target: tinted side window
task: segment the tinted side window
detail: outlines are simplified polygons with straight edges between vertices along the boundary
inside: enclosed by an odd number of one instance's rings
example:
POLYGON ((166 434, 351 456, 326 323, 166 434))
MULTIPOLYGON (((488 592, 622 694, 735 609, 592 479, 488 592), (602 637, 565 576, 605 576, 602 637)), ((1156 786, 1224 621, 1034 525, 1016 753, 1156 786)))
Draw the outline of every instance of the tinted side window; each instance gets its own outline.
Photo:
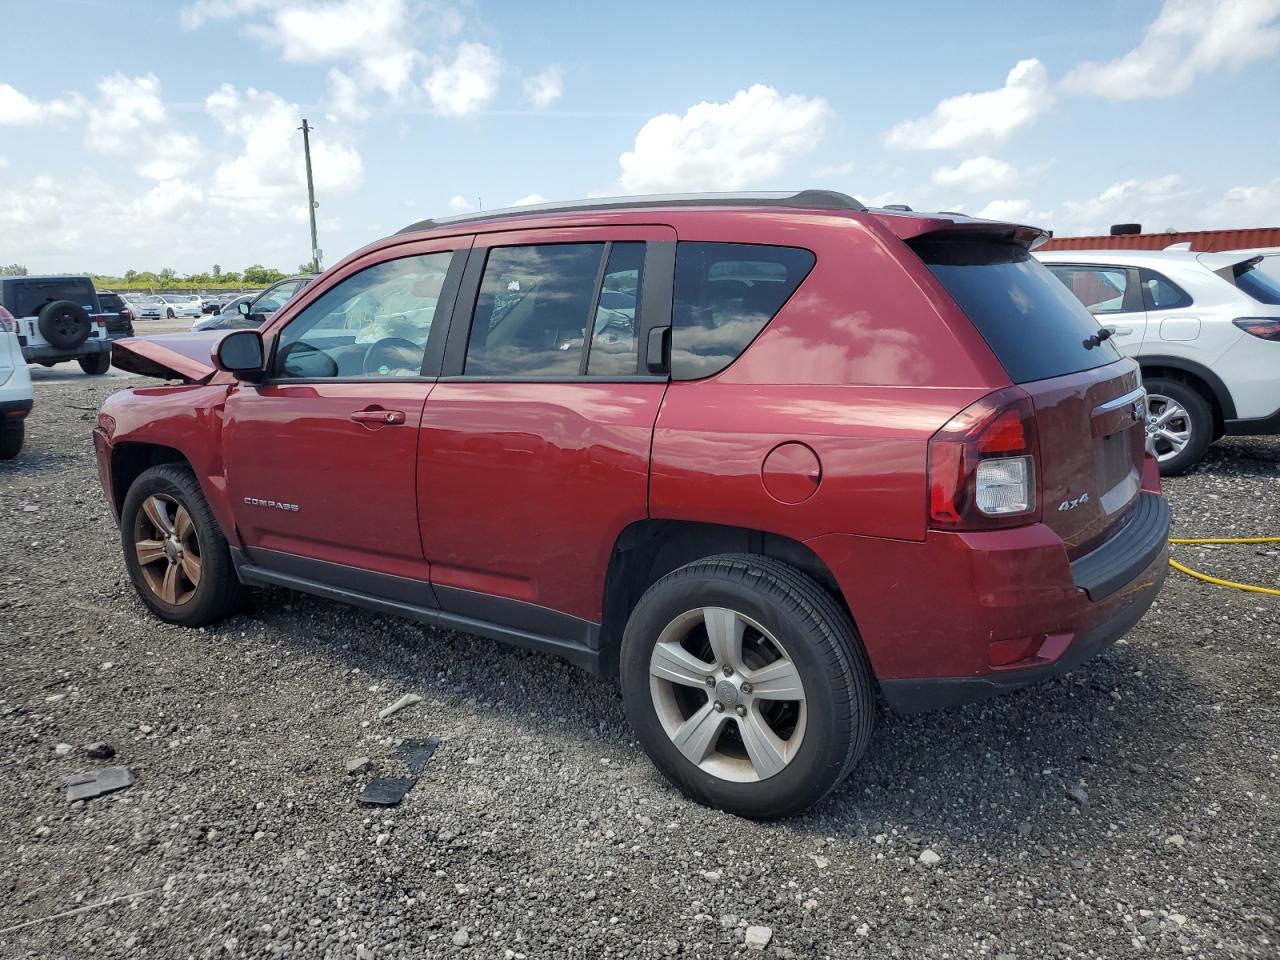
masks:
POLYGON ((589 352, 587 373, 593 376, 631 376, 637 373, 638 351, 638 323, 645 251, 645 244, 641 242, 612 243, 594 314, 592 336, 588 348, 589 352))
POLYGON ((1144 268, 1139 271, 1145 308, 1149 310, 1182 308, 1193 305, 1192 298, 1182 289, 1162 275, 1144 268))
POLYGON ((282 378, 335 378, 383 379, 420 376, 427 341, 453 253, 439 252, 378 263, 347 278, 325 292, 288 323, 280 337, 274 365, 275 376, 282 378))
POLYGON ((1084 342, 1099 332, 1099 324, 1063 283, 1019 245, 994 241, 952 240, 920 240, 911 246, 963 310, 1016 384, 1045 379, 1103 366, 1121 357, 1110 340, 1089 348, 1084 342))
POLYGON ((582 244, 550 244, 493 248, 489 251, 476 302, 463 373, 471 376, 575 377, 580 374, 585 340, 605 245, 601 243, 582 244))
POLYGON ((814 253, 801 248, 745 244, 685 242, 677 244, 674 292, 671 365, 673 379, 698 379, 721 371, 739 356, 792 295, 815 264, 814 253))
POLYGON ((1089 267, 1066 265, 1050 265, 1049 269, 1080 301, 1093 315, 1123 312, 1129 274, 1125 268, 1115 267, 1089 267))
POLYGON ((304 286, 303 281, 284 281, 267 291, 252 303, 252 313, 267 316, 277 311, 295 295, 304 286))

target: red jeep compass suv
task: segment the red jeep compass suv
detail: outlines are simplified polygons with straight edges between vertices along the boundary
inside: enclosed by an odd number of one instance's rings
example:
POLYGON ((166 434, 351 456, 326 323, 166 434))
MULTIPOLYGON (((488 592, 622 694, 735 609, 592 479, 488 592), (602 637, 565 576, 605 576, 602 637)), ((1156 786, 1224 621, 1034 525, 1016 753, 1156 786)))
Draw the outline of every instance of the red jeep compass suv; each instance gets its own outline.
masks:
POLYGON ((811 805, 840 783, 869 743, 878 691, 893 708, 912 710, 957 704, 1059 674, 1107 646, 1144 615, 1162 585, 1169 518, 1154 461, 1144 454, 1144 393, 1136 363, 1121 357, 1083 306, 1028 251, 1044 234, 1024 226, 945 215, 867 209, 842 193, 804 193, 630 198, 421 221, 346 258, 255 330, 125 341, 115 345, 116 366, 186 382, 117 392, 104 405, 94 434, 101 479, 120 522, 125 561, 140 596, 161 619, 194 627, 234 612, 244 585, 278 585, 552 652, 620 682, 629 720, 656 766, 692 798, 750 817, 783 816, 811 805))

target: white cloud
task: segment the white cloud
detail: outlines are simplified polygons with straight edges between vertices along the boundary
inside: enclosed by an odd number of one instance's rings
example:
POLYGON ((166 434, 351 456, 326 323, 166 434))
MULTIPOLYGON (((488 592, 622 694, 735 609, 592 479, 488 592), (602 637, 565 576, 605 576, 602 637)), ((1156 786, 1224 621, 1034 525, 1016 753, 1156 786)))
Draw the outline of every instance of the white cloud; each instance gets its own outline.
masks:
POLYGON ((360 86, 353 78, 339 68, 331 68, 327 76, 329 87, 329 115, 338 120, 364 120, 368 115, 368 111, 362 103, 360 86))
POLYGON ((531 193, 513 201, 509 206, 516 207, 540 204, 548 202, 546 198, 537 193, 531 193))
POLYGON ((192 30, 198 28, 209 20, 226 19, 243 16, 261 11, 277 5, 276 0, 197 0, 180 11, 180 21, 185 29, 192 30))
POLYGON ((1065 235, 1075 234, 1090 235, 1105 233, 1111 224, 1119 222, 1141 222, 1148 233, 1166 229, 1176 222, 1188 223, 1199 219, 1195 204, 1188 201, 1193 192, 1184 188, 1181 177, 1175 173, 1147 179, 1132 179, 1116 182, 1096 196, 1082 201, 1065 201, 1054 221, 1055 230, 1065 235))
POLYGON ((966 159, 954 167, 941 167, 935 170, 932 176, 932 182, 937 186, 957 188, 974 192, 985 192, 1003 188, 1014 182, 1019 174, 1009 163, 987 156, 979 156, 966 159))
POLYGON ((473 203, 467 198, 461 195, 456 195, 449 200, 448 206, 449 210, 456 213, 464 213, 473 209, 473 203))
POLYGON ((138 151, 144 158, 137 168, 139 175, 156 181, 169 181, 183 176, 191 170, 201 156, 201 145, 194 136, 168 131, 160 134, 148 136, 144 148, 138 151))
POLYGON ((418 46, 419 40, 430 37, 439 42, 457 33, 463 27, 463 16, 456 8, 427 0, 199 0, 182 11, 182 23, 191 30, 211 19, 245 19, 244 32, 278 52, 282 62, 304 64, 335 63, 328 76, 330 96, 326 111, 337 119, 358 120, 368 115, 362 99, 376 91, 395 101, 419 95, 415 74, 429 62, 418 46))
POLYGON ((115 73, 100 80, 97 86, 98 96, 88 115, 87 145, 94 149, 116 153, 130 152, 141 147, 136 135, 165 122, 166 110, 160 98, 160 81, 154 73, 129 78, 121 73, 115 73))
POLYGON ((729 190, 768 185, 796 157, 810 152, 819 141, 832 112, 826 100, 795 95, 783 96, 771 87, 759 84, 737 92, 728 102, 699 102, 682 115, 662 114, 649 119, 636 135, 633 149, 619 156, 621 189, 627 193, 697 190, 729 190))
POLYGON ((453 63, 438 63, 425 80, 423 86, 437 114, 445 116, 462 116, 484 108, 496 94, 502 65, 496 54, 484 44, 467 42, 459 45, 453 63))
POLYGON ((66 98, 38 101, 24 94, 8 83, 0 83, 0 125, 35 125, 54 120, 71 118, 77 116, 83 111, 85 104, 84 99, 78 95, 70 95, 66 98))
POLYGON ((852 173, 855 166, 852 161, 847 161, 842 163, 830 165, 826 165, 819 167, 815 174, 819 177, 840 176, 846 176, 852 173))
POLYGON ((1105 62, 1088 62, 1078 65, 1062 82, 1067 91, 1119 100, 1172 96, 1187 90, 1198 76, 1226 68, 1235 68, 1280 52, 1280 0, 1166 0, 1155 20, 1146 29, 1139 45, 1119 58, 1105 62))
POLYGON ((980 218, 1034 225, 1044 225, 1052 219, 1052 213, 1035 210, 1031 202, 1025 199, 1006 199, 992 201, 985 206, 975 215, 980 218))
MULTIPOLYGON (((224 84, 206 99, 206 110, 229 135, 242 141, 242 153, 217 165, 208 195, 212 203, 236 209, 251 210, 258 219, 306 218, 305 168, 298 129, 300 108, 273 93, 248 88, 243 96, 232 84, 224 84)), ((346 193, 359 187, 363 180, 363 165, 358 150, 318 135, 311 138, 312 165, 316 189, 322 202, 325 194, 346 193)))
MULTIPOLYGON (((174 264, 175 250, 187 255, 218 257, 218 246, 226 241, 208 229, 208 209, 200 186, 181 180, 163 181, 134 196, 87 170, 65 179, 42 175, 11 187, 0 187, 0 235, 23 235, 23 259, 34 272, 55 271, 153 269, 174 264)), ((225 264, 225 245, 220 258, 225 264)))
POLYGON ((1206 213, 1206 219, 1209 226, 1240 228, 1272 226, 1280 222, 1280 177, 1262 185, 1252 186, 1238 186, 1228 189, 1218 201, 1210 205, 1206 213))
POLYGON ((966 93, 944 99, 927 116, 898 123, 887 132, 884 139, 888 147, 899 149, 957 149, 1004 141, 1016 130, 1033 120, 1048 107, 1052 99, 1044 66, 1036 59, 1027 59, 1018 62, 1009 72, 1002 88, 976 93, 966 93))
POLYGON ((563 69, 558 65, 551 65, 538 74, 523 80, 523 91, 525 99, 536 109, 542 110, 547 108, 560 98, 563 92, 563 69))

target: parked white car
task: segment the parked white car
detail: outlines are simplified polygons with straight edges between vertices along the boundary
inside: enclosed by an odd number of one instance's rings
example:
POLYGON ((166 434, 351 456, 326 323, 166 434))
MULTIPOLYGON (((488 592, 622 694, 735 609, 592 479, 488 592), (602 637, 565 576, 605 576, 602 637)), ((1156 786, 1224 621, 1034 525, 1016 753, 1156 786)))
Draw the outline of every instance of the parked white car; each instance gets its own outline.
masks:
POLYGON ((198 297, 186 295, 161 295, 160 299, 164 302, 164 315, 170 318, 183 317, 199 318, 202 314, 202 300, 198 297))
POLYGON ((25 419, 33 407, 33 387, 18 336, 18 324, 9 311, 0 305, 0 461, 15 458, 23 446, 25 431, 25 419))
POLYGON ((1280 434, 1280 280, 1263 269, 1265 259, 1257 252, 1201 253, 1179 250, 1150 251, 1113 249, 1092 251, 1042 251, 1035 254, 1111 332, 1114 345, 1140 363, 1148 393, 1148 437, 1164 475, 1182 473, 1200 460, 1210 444, 1222 436, 1280 434))

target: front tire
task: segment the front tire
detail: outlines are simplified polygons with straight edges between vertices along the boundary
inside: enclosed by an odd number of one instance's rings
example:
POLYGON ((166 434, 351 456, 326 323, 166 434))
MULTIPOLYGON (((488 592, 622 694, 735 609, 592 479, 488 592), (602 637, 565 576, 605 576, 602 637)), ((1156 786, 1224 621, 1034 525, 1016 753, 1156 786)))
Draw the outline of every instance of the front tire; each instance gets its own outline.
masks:
POLYGON ((1214 437, 1215 425, 1212 409, 1203 396, 1191 386, 1181 381, 1157 377, 1145 381, 1148 408, 1147 431, 1149 444, 1153 444, 1161 476, 1180 475, 1190 469, 1202 459, 1214 437))
POLYGON ((131 580, 142 601, 162 620, 187 627, 203 626, 227 618, 239 608, 244 593, 231 562, 229 548, 193 473, 187 467, 165 463, 144 471, 131 486, 122 506, 120 527, 125 561, 131 580))
POLYGON ((0 461, 6 461, 15 458, 23 446, 25 434, 25 425, 22 419, 18 421, 0 426, 0 461))
POLYGON ((88 375, 102 375, 108 372, 111 365, 111 355, 108 351, 79 358, 78 362, 83 372, 88 375))
POLYGON ((784 562, 756 555, 723 555, 693 562, 666 575, 646 591, 628 620, 622 643, 620 670, 625 711, 643 747, 660 771, 677 787, 700 803, 753 819, 771 819, 801 812, 820 800, 842 781, 867 748, 875 718, 874 690, 869 663, 848 614, 815 581, 784 562))
POLYGON ((167 319, 175 319, 175 312, 171 309, 167 309, 167 319))

